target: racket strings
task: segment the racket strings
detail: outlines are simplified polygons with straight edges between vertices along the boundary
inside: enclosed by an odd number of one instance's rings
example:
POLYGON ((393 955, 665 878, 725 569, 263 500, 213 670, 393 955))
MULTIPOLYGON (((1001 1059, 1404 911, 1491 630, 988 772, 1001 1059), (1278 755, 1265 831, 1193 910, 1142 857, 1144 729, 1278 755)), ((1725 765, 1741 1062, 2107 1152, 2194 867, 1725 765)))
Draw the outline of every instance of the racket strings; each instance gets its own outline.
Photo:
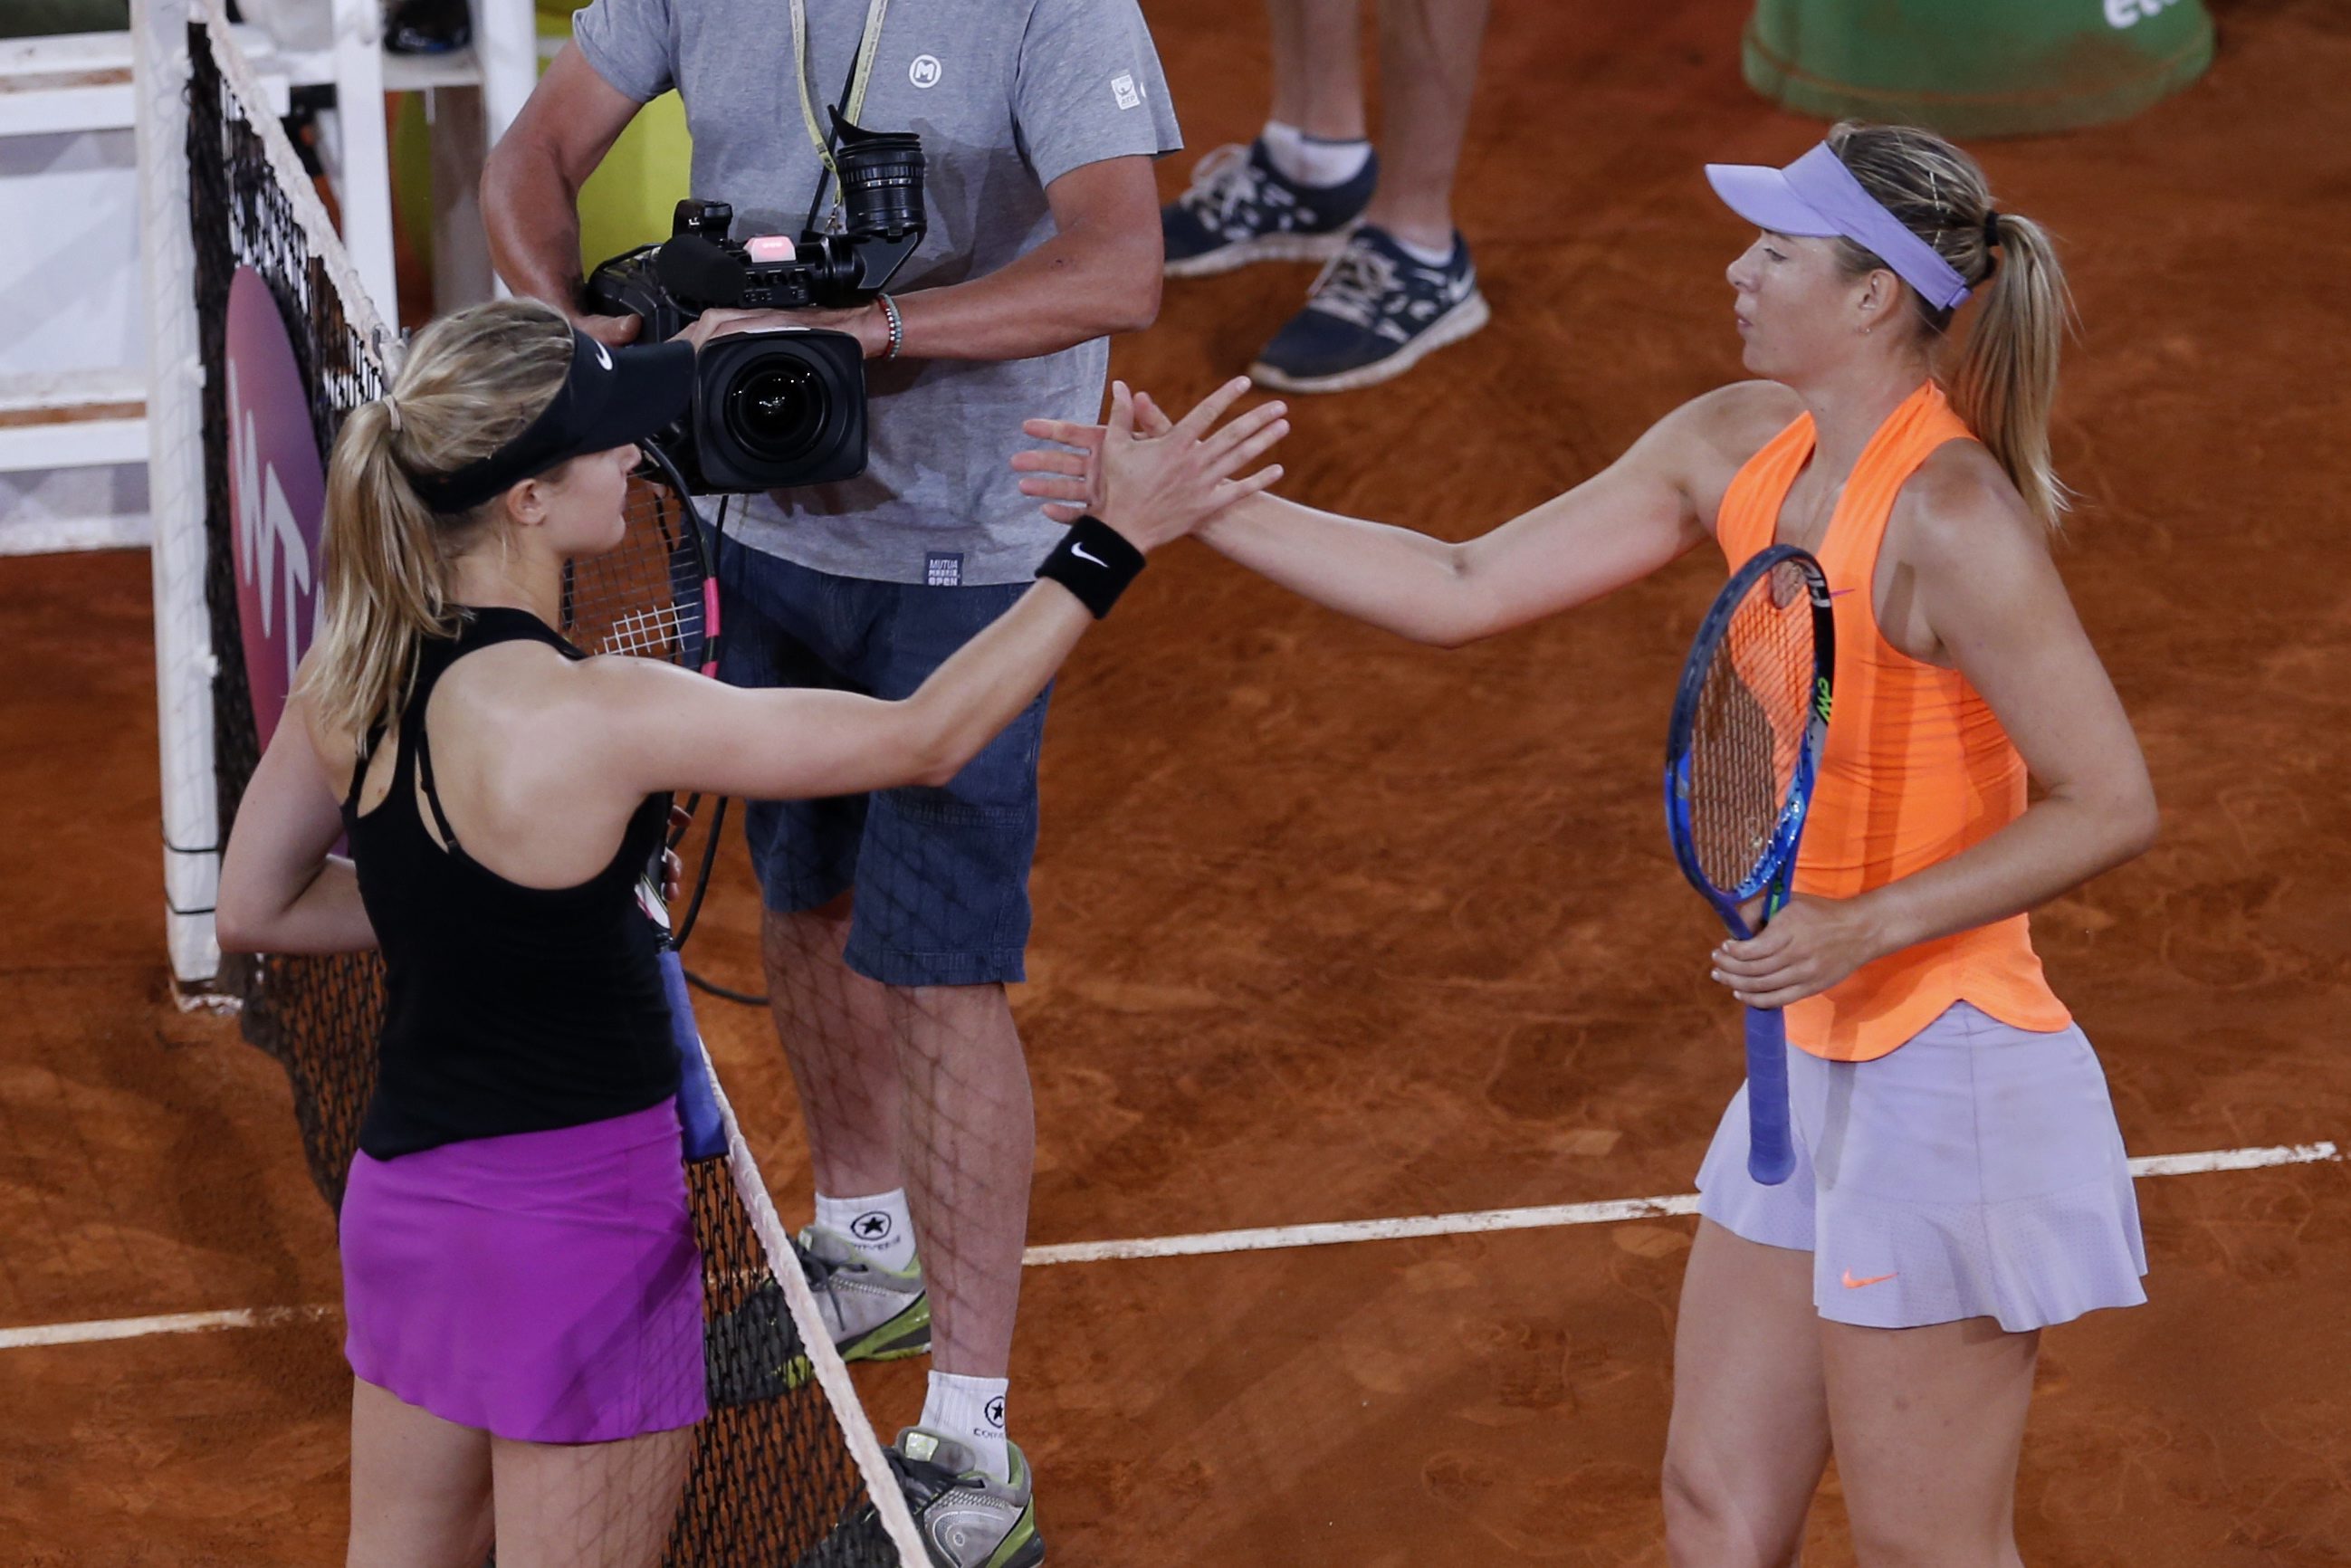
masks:
POLYGON ((1743 887, 1771 855, 1793 789, 1806 741, 1815 671, 1812 609, 1803 571, 1790 561, 1760 578, 1733 610, 1712 653, 1698 702, 1690 753, 1690 814, 1696 854, 1707 880, 1726 893, 1743 887))
POLYGON ((562 632, 578 646, 589 653, 652 657, 692 667, 701 664, 705 636, 701 558, 698 543, 686 533, 696 523, 674 492, 641 478, 630 482, 622 541, 611 551, 576 558, 566 565, 562 632))

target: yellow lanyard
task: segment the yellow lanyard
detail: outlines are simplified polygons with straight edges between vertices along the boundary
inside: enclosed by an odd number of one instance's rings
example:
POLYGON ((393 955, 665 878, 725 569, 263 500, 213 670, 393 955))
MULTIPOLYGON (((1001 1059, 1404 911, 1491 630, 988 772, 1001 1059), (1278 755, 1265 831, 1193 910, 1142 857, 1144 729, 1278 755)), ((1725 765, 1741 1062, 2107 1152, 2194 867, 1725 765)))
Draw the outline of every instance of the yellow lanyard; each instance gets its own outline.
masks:
MULTIPOLYGON (((838 230, 841 204, 839 172, 823 128, 817 117, 809 82, 806 0, 790 0, 795 46, 795 73, 804 125, 835 192, 828 227, 838 230)), ((857 53, 846 102, 841 107, 843 117, 853 124, 859 122, 889 0, 869 0, 867 17, 857 53)))

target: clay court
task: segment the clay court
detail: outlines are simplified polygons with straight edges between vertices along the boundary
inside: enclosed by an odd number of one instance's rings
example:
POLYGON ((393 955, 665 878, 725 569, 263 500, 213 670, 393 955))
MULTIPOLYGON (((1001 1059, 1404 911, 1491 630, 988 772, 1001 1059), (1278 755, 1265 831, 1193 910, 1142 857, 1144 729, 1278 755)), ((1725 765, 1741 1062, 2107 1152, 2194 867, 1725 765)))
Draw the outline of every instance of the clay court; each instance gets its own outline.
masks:
MULTIPOLYGON (((1040 1145, 1030 1239, 1040 1246, 1683 1195, 1740 1069, 1738 1010, 1704 983, 1712 918, 1677 878, 1658 815, 1656 771, 1672 679, 1722 565, 1709 553, 1570 617, 1449 654, 1382 639, 1188 547, 1170 551, 1062 679, 1051 726, 1031 982, 1014 995, 1038 1089, 1040 1145)), ((2147 746, 2166 821, 2154 852, 2040 914, 2034 933, 2053 979, 2100 1050, 2134 1155, 2305 1145, 2351 1135, 2351 594, 2342 497, 2351 480, 2351 347, 2340 272, 2351 247, 2351 16, 2329 0, 2214 0, 2222 52, 2202 83, 2119 128, 1977 146, 2001 201, 2060 235, 2085 320, 2059 409, 2058 463, 2084 496, 2060 564, 2147 746)), ((307 1176, 285 1076, 225 1019, 174 1010, 162 948, 149 560, 120 552, 0 560, 0 638, 15 659, 0 712, 0 1560, 29 1564, 314 1565, 341 1553, 348 1431, 332 1220, 307 1176), (250 1326, 44 1346, 16 1330, 98 1320, 269 1308, 250 1326)), ((1695 1220, 1673 1217, 1031 1269, 1014 1378, 1054 1563, 1663 1564, 1658 1500, 1674 1300, 1695 1220)), ((1699 179, 1703 161, 1785 162, 1818 134, 1740 82, 1740 0, 1574 5, 1498 4, 1461 194, 1499 325, 1388 388, 1296 403, 1285 494, 1460 538, 1578 483, 1675 403, 1740 373, 1723 268, 1747 238, 1699 179)), ((2151 1304, 2050 1333, 2019 1488, 2019 1541, 2034 1564, 2294 1568, 2351 1562, 2351 1167, 2307 1160, 2143 1180, 2151 1304)), ((1156 328, 1118 346, 1116 371, 1180 406, 1240 365, 1291 309, 1311 274, 1300 267, 1171 285, 1156 328)), ((1254 0, 1149 5, 1190 148, 1249 138, 1262 110, 1264 29, 1254 0)), ((702 1025, 786 1216, 808 1202, 789 1084, 764 1013, 705 999, 702 1025)), ((756 985, 756 894, 730 852, 689 956, 712 978, 756 985)), ((922 1377, 914 1362, 857 1373, 878 1427, 913 1418, 922 1377)), ((1813 1516, 1812 1564, 1852 1562, 1833 1479, 1813 1516)))

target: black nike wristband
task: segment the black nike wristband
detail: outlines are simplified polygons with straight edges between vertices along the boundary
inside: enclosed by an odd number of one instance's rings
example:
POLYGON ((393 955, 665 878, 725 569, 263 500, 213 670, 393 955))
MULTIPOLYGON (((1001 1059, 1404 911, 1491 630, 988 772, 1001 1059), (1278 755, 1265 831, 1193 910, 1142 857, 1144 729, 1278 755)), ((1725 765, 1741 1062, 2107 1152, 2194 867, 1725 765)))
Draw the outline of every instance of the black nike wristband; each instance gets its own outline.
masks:
POLYGON ((1144 554, 1109 525, 1090 515, 1079 517, 1035 572, 1036 578, 1055 580, 1069 589, 1098 620, 1102 619, 1146 563, 1144 554))

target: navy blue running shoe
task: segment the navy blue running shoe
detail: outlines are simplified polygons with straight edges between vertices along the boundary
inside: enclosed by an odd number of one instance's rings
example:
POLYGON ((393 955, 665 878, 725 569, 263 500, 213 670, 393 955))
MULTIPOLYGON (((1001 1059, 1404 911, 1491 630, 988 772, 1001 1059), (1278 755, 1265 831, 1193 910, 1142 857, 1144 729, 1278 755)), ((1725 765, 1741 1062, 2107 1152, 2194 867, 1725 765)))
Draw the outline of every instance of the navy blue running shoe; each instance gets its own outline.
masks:
POLYGON ((1348 231, 1368 204, 1377 180, 1377 158, 1373 154, 1353 178, 1338 186, 1314 187, 1293 183, 1275 168, 1261 140, 1245 148, 1233 143, 1215 149, 1196 166, 1190 189, 1162 211, 1167 277, 1205 277, 1260 261, 1323 261, 1339 252, 1348 231))
POLYGON ((1467 246, 1457 232, 1450 259, 1434 267, 1417 260, 1378 226, 1359 225, 1311 287, 1307 306, 1280 329, 1250 368, 1249 376, 1261 386, 1290 392, 1328 392, 1370 386, 1401 374, 1430 352, 1474 334, 1489 321, 1490 310, 1479 287, 1467 246))
POLYGON ((383 47, 391 53, 405 55, 429 55, 453 52, 467 46, 471 40, 472 19, 467 0, 394 0, 384 8, 383 47))

